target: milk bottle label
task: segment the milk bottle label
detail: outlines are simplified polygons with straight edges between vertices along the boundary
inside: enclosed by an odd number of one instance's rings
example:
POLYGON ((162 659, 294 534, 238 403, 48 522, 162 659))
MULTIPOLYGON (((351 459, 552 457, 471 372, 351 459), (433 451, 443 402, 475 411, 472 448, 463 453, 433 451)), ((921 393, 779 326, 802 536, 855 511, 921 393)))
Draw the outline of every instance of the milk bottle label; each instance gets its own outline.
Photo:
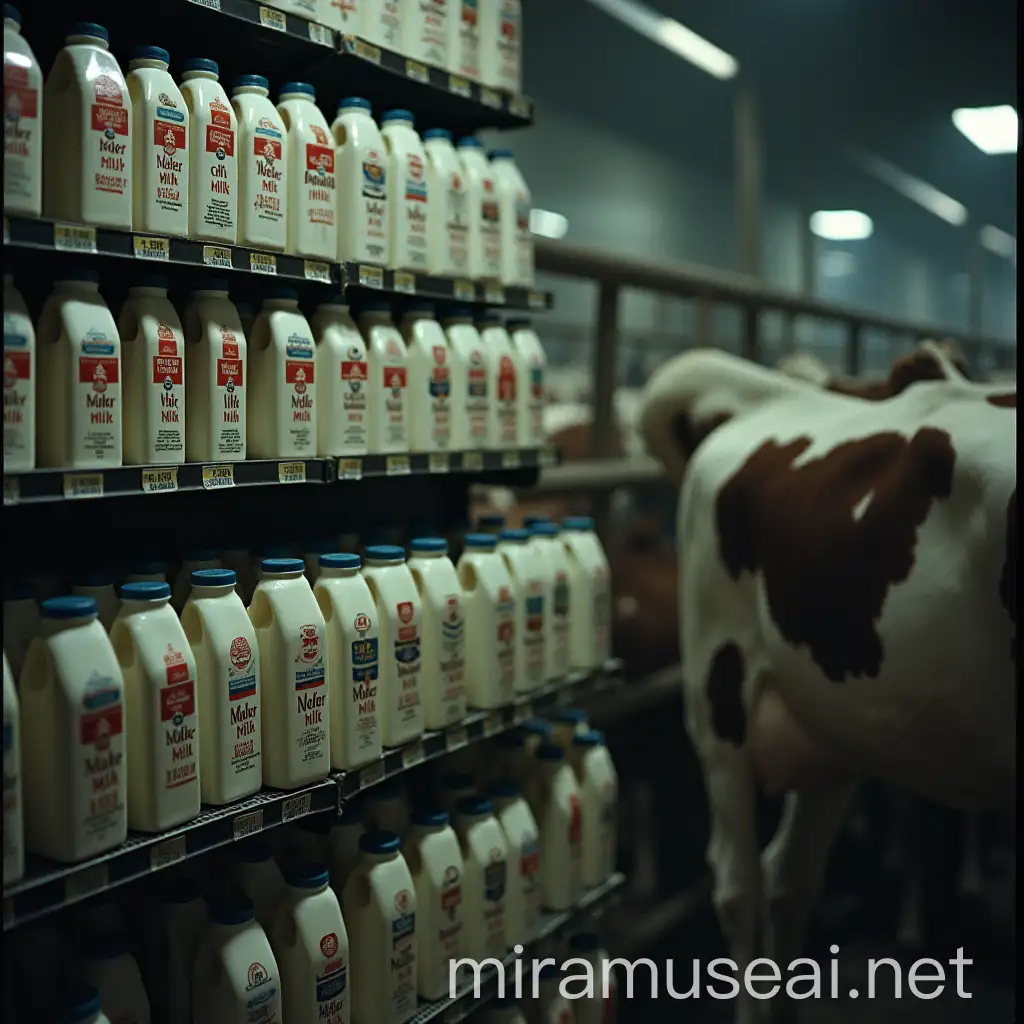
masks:
POLYGON ((569 796, 569 810, 568 833, 571 868, 570 876, 575 886, 582 877, 582 841, 583 837, 582 820, 582 806, 578 795, 574 793, 569 796))
POLYGON ((387 209, 386 190, 387 184, 386 155, 376 150, 367 150, 363 156, 362 165, 362 186, 361 190, 364 212, 364 218, 360 231, 358 250, 353 256, 360 259, 365 252, 367 257, 380 262, 385 260, 387 253, 387 232, 386 221, 387 209))
POLYGON ((520 75, 520 28, 521 13, 519 0, 512 2, 503 0, 500 6, 498 24, 499 71, 501 87, 512 90, 517 88, 520 75))
POLYGON ((278 1011, 280 999, 277 989, 277 981, 272 973, 260 961, 252 961, 248 967, 244 992, 245 1004, 245 1024, 281 1024, 278 1011))
POLYGON ((226 678, 232 754, 230 760, 231 773, 236 777, 259 767, 257 686, 256 677, 256 664, 250 643, 244 636, 238 636, 231 641, 227 656, 226 678))
POLYGON ((215 432, 215 450, 218 456, 240 455, 243 451, 245 439, 241 421, 242 405, 244 398, 244 362, 240 355, 240 346, 233 332, 224 326, 221 330, 220 346, 221 354, 216 360, 215 432))
POLYGON ((456 52, 453 56, 453 65, 459 75, 475 80, 479 78, 479 0, 448 0, 455 6, 448 16, 457 19, 458 31, 456 46, 456 52))
POLYGON ((447 704, 455 704, 462 701, 465 693, 465 637, 464 618, 460 598, 453 593, 446 597, 445 613, 441 623, 441 650, 442 700, 447 704))
POLYGON ((415 914, 412 895, 408 890, 400 890, 395 897, 395 910, 397 915, 392 921, 392 947, 390 961, 390 982, 392 1003, 396 1020, 405 1020, 415 1013, 417 999, 416 994, 415 914))
POLYGON ((346 358, 341 361, 342 399, 343 440, 345 444, 365 445, 367 424, 367 389, 369 381, 368 366, 365 357, 365 353, 361 348, 353 346, 346 353, 346 358))
POLYGON ((566 663, 569 631, 570 592, 568 573, 563 570, 558 570, 555 575, 552 599, 553 628, 552 636, 556 651, 555 664, 562 665, 566 663))
POLYGON ((421 0, 418 4, 420 28, 419 37, 414 46, 415 51, 426 63, 445 68, 447 64, 447 6, 451 0, 421 0))
POLYGON ((252 152, 247 172, 250 176, 252 201, 258 220, 274 225, 282 224, 284 214, 282 206, 283 186, 283 130, 270 118, 260 117, 254 130, 252 152))
POLYGON ((344 31, 354 31, 357 14, 357 0, 328 0, 327 6, 328 10, 326 20, 329 26, 344 31))
POLYGON ((506 874, 507 866, 505 856, 499 848, 493 848, 490 852, 488 861, 483 874, 485 934, 488 951, 505 948, 505 908, 504 901, 506 889, 506 874))
POLYGON ((290 400, 289 434, 292 450, 298 453, 314 450, 316 440, 313 421, 314 399, 313 395, 315 359, 312 341, 299 335, 292 335, 286 341, 285 381, 290 400))
POLYGON ((538 684, 544 680, 544 604, 543 587, 539 580, 528 580, 524 602, 524 622, 525 634, 524 638, 526 674, 529 680, 538 684))
POLYGON ((432 362, 428 386, 430 398, 431 420, 431 435, 438 447, 447 448, 450 440, 451 429, 450 408, 450 398, 451 386, 447 346, 435 344, 432 348, 432 362))
POLYGON ((611 602, 610 583, 607 570, 602 566, 595 571, 594 582, 594 606, 593 611, 595 636, 597 651, 601 657, 605 657, 610 649, 609 631, 610 627, 610 606, 611 602))
POLYGON ((501 586, 496 607, 497 627, 497 659, 499 691, 511 699, 514 691, 515 673, 515 601, 510 587, 501 586))
POLYGON ((446 192, 446 204, 445 223, 448 251, 448 263, 459 270, 464 270, 468 264, 469 253, 468 232, 468 208, 466 188, 462 173, 453 170, 450 175, 446 192))
POLYGON ((305 144, 304 186, 306 190, 305 215, 310 228, 324 227, 331 228, 335 223, 336 191, 335 152, 327 133, 318 125, 311 125, 310 129, 316 142, 305 144))
POLYGON ((497 378, 499 437, 502 444, 515 445, 517 440, 517 420, 516 397, 517 387, 515 365, 511 357, 506 354, 501 354, 499 361, 497 378))
POLYGON ((473 349, 469 355, 467 370, 468 380, 466 410, 469 422, 469 432, 471 441, 478 446, 485 446, 487 431, 487 404, 488 388, 486 362, 482 352, 478 349, 473 349))
POLYGON ((400 233, 397 239, 399 253, 404 253, 404 259, 396 257, 396 264, 407 265, 410 269, 427 270, 427 197, 428 193, 425 162, 421 156, 415 153, 408 156, 406 165, 404 199, 404 227, 399 228, 400 233))
POLYGON ((344 955, 340 952, 338 936, 332 932, 320 938, 319 947, 322 959, 316 970, 317 1024, 349 1024, 347 1017, 347 976, 348 970, 344 955))
POLYGON ((381 382, 384 390, 386 416, 384 442, 390 446, 404 446, 407 441, 405 394, 408 382, 404 348, 396 337, 389 337, 386 344, 386 357, 393 365, 384 365, 381 382))
POLYGON ((123 820, 125 783, 123 779, 125 742, 123 727, 123 706, 120 688, 108 677, 95 675, 86 683, 76 739, 78 770, 75 782, 76 808, 75 830, 80 830, 82 839, 94 843, 102 843, 107 834, 118 829, 119 821, 123 820))
POLYGON ((171 327, 161 322, 157 327, 157 353, 153 358, 151 385, 159 390, 159 402, 152 405, 150 414, 156 421, 151 428, 155 453, 180 453, 184 446, 184 389, 183 356, 177 337, 171 327))
POLYGON ((184 208, 185 196, 180 179, 184 171, 187 154, 187 131, 184 112, 177 109, 177 102, 166 93, 159 93, 152 126, 152 147, 146 147, 148 155, 155 161, 156 173, 150 180, 156 183, 156 196, 146 198, 147 205, 152 198, 156 208, 168 213, 177 214, 184 208))
POLYGON ((38 185, 35 181, 34 170, 38 168, 38 151, 41 144, 39 117, 39 91, 31 82, 29 69, 5 61, 3 86, 4 100, 4 199, 6 207, 31 208, 38 200, 38 185))
POLYGON ((481 234, 483 269, 485 276, 500 278, 501 274, 501 212, 499 199, 493 179, 485 177, 482 183, 481 234))
POLYGON ((459 958, 459 939, 462 929, 461 911, 462 899, 461 881, 458 867, 451 865, 445 870, 439 895, 440 903, 439 933, 437 937, 445 956, 450 960, 459 958))
POLYGON ((530 364, 529 373, 530 399, 530 428, 531 436, 537 443, 541 442, 544 436, 543 421, 544 395, 544 363, 535 358, 530 364))
POLYGON ((91 328, 82 339, 78 361, 77 392, 74 431, 77 459, 112 460, 120 448, 120 360, 115 341, 110 339, 102 329, 91 328))
POLYGON ((91 105, 90 127, 93 133, 94 144, 87 149, 88 156, 86 167, 93 172, 91 176, 94 190, 98 192, 124 196, 130 185, 127 156, 129 141, 129 111, 126 105, 124 91, 118 81, 107 75, 99 75, 93 81, 94 96, 91 105))
POLYGON ((394 642, 394 656, 396 660, 399 688, 397 709, 399 722, 404 725, 416 719, 416 709, 420 703, 419 680, 421 665, 421 651, 420 628, 414 602, 398 602, 397 607, 397 625, 394 642))
POLYGON ((295 733, 295 744, 300 750, 299 764, 329 758, 326 710, 327 694, 325 686, 324 653, 324 640, 321 627, 315 624, 302 625, 295 640, 294 671, 296 728, 295 733))
POLYGON ((526 924, 531 933, 539 920, 541 895, 540 880, 540 855, 538 841, 531 835, 527 834, 521 847, 520 868, 524 895, 526 924))
POLYGON ((530 231, 530 219, 531 205, 529 199, 521 192, 517 192, 515 205, 516 227, 516 244, 517 272, 520 280, 526 282, 532 281, 534 275, 532 255, 532 237, 530 231))
POLYGON ((352 712, 354 716, 356 740, 354 753, 359 754, 374 748, 379 724, 376 701, 379 672, 379 638, 365 635, 372 629, 372 621, 365 613, 359 613, 352 623, 357 637, 351 644, 351 658, 352 712))
MULTIPOLYGON (((400 9, 401 0, 369 0, 369 9, 366 15, 373 22, 369 25, 364 25, 364 30, 366 34, 372 41, 392 50, 400 50, 400 9)), ((365 5, 368 0, 362 0, 365 5)))
POLYGON ((232 183, 235 176, 235 131, 231 125, 231 109, 216 97, 209 104, 210 123, 206 125, 205 142, 202 165, 197 170, 194 195, 200 200, 201 216, 200 225, 205 227, 230 230, 235 228, 235 218, 231 198, 232 183))
POLYGON ((34 387, 31 375, 32 357, 28 337, 19 332, 7 332, 6 316, 3 341, 4 355, 3 429, 5 460, 27 459, 31 448, 33 424, 27 414, 34 387))
POLYGON ((162 771, 163 789, 169 791, 198 781, 197 767, 198 747, 196 740, 197 717, 194 680, 183 653, 169 644, 163 658, 166 671, 166 685, 159 690, 159 724, 156 737, 162 771))

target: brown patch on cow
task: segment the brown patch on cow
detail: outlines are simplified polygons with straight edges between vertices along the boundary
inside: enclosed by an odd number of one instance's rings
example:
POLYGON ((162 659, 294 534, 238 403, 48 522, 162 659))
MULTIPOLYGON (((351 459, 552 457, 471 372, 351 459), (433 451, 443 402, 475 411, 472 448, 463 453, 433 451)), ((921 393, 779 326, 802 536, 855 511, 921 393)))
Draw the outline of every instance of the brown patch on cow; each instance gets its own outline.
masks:
POLYGON ((906 579, 914 564, 918 530, 935 500, 949 497, 956 456, 948 433, 926 426, 909 439, 894 432, 884 432, 845 443, 798 466, 793 464, 813 443, 807 436, 782 444, 772 440, 762 445, 721 489, 716 509, 721 557, 734 580, 744 572, 761 572, 771 614, 784 639, 795 646, 804 645, 828 679, 838 682, 850 675, 878 676, 885 652, 875 627, 890 587, 906 579))
POLYGON ((716 413, 695 424, 686 414, 679 414, 672 422, 672 429, 677 443, 683 454, 687 458, 691 457, 701 443, 717 428, 731 419, 731 415, 727 413, 716 413))
POLYGON ((1009 392, 1011 393, 986 396, 986 401, 991 405, 1002 408, 1016 408, 1016 392, 1009 392))
MULTIPOLYGON (((916 351, 894 360, 888 378, 862 381, 835 379, 826 384, 826 390, 870 401, 880 401, 899 395, 915 382, 946 379, 944 368, 928 351, 916 351)), ((969 368, 961 357, 952 357, 951 362, 967 380, 971 380, 969 368)))
POLYGON ((714 733, 721 739, 739 746, 743 744, 746 732, 746 715, 742 700, 742 687, 744 671, 744 660, 739 648, 734 642, 728 642, 718 649, 714 656, 708 675, 707 693, 711 708, 711 722, 714 733))
POLYGON ((1011 656, 1016 666, 1017 589, 1016 585, 1017 567, 1017 553, 1016 549, 1017 521, 1016 487, 1008 501, 1007 514, 1006 555, 999 588, 1001 603, 1008 613, 1014 628, 1014 635, 1011 641, 1011 656))

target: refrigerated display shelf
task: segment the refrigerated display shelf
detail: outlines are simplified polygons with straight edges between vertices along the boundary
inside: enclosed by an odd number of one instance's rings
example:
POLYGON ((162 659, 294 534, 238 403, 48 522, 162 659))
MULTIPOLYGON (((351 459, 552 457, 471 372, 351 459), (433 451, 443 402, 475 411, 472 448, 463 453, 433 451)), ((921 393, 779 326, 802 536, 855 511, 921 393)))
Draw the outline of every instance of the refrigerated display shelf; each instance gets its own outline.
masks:
POLYGON ((503 451, 472 451, 428 454, 416 453, 393 455, 375 455, 335 459, 334 474, 338 481, 349 481, 370 478, 416 475, 437 475, 506 472, 543 468, 559 464, 559 454, 557 449, 514 449, 503 451))

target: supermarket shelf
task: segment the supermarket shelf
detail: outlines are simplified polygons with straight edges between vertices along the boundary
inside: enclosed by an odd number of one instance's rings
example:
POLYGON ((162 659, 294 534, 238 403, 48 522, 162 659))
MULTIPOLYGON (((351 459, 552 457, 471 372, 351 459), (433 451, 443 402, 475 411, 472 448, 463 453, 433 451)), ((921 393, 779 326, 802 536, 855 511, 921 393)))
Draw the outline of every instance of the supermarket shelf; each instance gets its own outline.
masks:
POLYGON ((131 833, 126 843, 110 852, 75 866, 66 866, 30 857, 25 878, 3 892, 3 931, 84 899, 102 890, 129 882, 194 856, 289 821, 335 809, 338 802, 338 790, 334 779, 326 780, 290 793, 266 789, 249 799, 221 808, 205 808, 199 817, 177 829, 154 836, 131 833))
POLYGON ((377 455, 337 459, 334 468, 335 478, 340 481, 348 481, 371 478, 417 475, 443 475, 452 474, 506 472, 557 465, 559 455, 556 449, 515 449, 503 451, 473 451, 429 454, 425 453, 413 453, 387 456, 377 455))

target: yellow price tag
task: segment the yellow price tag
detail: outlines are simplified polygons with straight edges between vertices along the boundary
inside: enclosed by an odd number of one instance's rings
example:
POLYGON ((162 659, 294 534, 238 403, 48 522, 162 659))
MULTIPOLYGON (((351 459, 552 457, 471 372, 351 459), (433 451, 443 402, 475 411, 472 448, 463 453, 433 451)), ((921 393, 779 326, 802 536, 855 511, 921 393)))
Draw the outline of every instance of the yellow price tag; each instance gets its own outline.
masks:
POLYGON ((302 462, 279 463, 279 482, 283 484, 306 483, 306 464, 302 462))
POLYGON ((517 450, 509 450, 502 453, 502 465, 503 469, 519 469, 521 464, 520 454, 517 450))
POLYGON ((382 289, 384 285, 384 279, 383 270, 379 267, 364 265, 360 265, 358 272, 359 284, 364 287, 382 289))
POLYGON ((531 116, 531 106, 529 101, 525 98, 521 96, 515 96, 510 98, 508 106, 510 114, 516 117, 527 119, 531 116))
POLYGON ((4 505, 10 505, 17 504, 20 498, 20 485, 17 477, 7 477, 5 476, 3 480, 4 486, 4 505))
POLYGON ((338 478, 342 480, 360 480, 362 477, 362 460, 357 458, 355 459, 340 459, 338 462, 338 478))
POLYGON ((409 475, 411 471, 411 467, 410 460, 408 455, 388 455, 386 461, 386 476, 409 475))
POLYGON ((402 760, 403 768, 408 769, 413 767, 423 762, 425 758, 425 750, 422 742, 418 741, 403 749, 402 754, 402 760))
POLYGON ((547 297, 545 293, 537 291, 531 291, 528 296, 528 304, 530 309, 539 310, 547 309, 547 297))
POLYGON ((453 286, 453 291, 455 299, 459 301, 471 302, 475 301, 476 295, 475 287, 471 282, 463 280, 455 280, 453 286))
POLYGON ((470 83, 467 79, 454 75, 449 75, 449 91, 454 94, 468 99, 471 98, 471 88, 470 83))
POLYGON ((209 490, 234 486, 233 465, 229 464, 204 465, 202 469, 203 488, 209 490))
POLYGON ((97 250, 96 231, 95 227, 82 225, 54 224, 54 245, 57 250, 69 252, 95 254, 97 250))
POLYGON ((494 109, 500 109, 502 103, 500 94, 493 90, 485 87, 481 87, 480 94, 480 99, 482 104, 494 109))
POLYGON ((406 272, 394 272, 394 291, 405 294, 416 294, 416 283, 414 275, 406 272))
POLYGON ((306 260, 304 263, 304 275, 307 280, 330 284, 331 280, 330 266, 328 263, 306 260))
POLYGON ((484 466, 483 453, 478 451, 468 451, 463 453, 462 460, 463 469, 469 472, 482 471, 484 466))
POLYGON ((104 491, 104 481, 102 473, 66 473, 63 479, 63 489, 65 498, 70 499, 101 497, 104 491))
POLYGON ((308 32, 310 40, 314 43, 334 48, 331 29, 316 22, 309 22, 308 27, 308 32))
POLYGON ((276 31, 287 32, 287 27, 286 16, 280 11, 261 6, 259 12, 260 22, 262 26, 276 31))
POLYGON ((178 472, 176 466, 164 469, 142 470, 142 489, 144 493, 154 493, 178 491, 178 472))
POLYGON ((208 266, 229 269, 233 268, 233 257, 231 248, 224 246, 218 246, 204 245, 203 250, 203 263, 208 266))
POLYGON ((261 831, 263 827, 263 808, 252 812, 236 816, 232 823, 234 840, 238 840, 261 831))
POLYGON ((277 275, 277 270, 276 257, 271 254, 255 252, 251 252, 249 258, 250 266, 250 270, 255 273, 270 275, 277 275))
POLYGON ((169 239, 160 237, 135 235, 132 240, 135 258, 167 261, 169 258, 169 239))
POLYGON ((504 305, 506 301, 505 289, 500 286, 491 284, 486 286, 485 293, 485 301, 490 305, 504 305))
POLYGON ((429 83, 429 72, 427 66, 412 60, 406 60, 406 71, 407 77, 424 84, 429 83))
POLYGON ((433 474, 444 474, 450 472, 450 460, 448 452, 432 453, 429 456, 429 471, 433 474))
POLYGON ((355 39, 353 49, 354 54, 363 59, 379 65, 381 62, 381 50, 378 48, 360 39, 355 39))

